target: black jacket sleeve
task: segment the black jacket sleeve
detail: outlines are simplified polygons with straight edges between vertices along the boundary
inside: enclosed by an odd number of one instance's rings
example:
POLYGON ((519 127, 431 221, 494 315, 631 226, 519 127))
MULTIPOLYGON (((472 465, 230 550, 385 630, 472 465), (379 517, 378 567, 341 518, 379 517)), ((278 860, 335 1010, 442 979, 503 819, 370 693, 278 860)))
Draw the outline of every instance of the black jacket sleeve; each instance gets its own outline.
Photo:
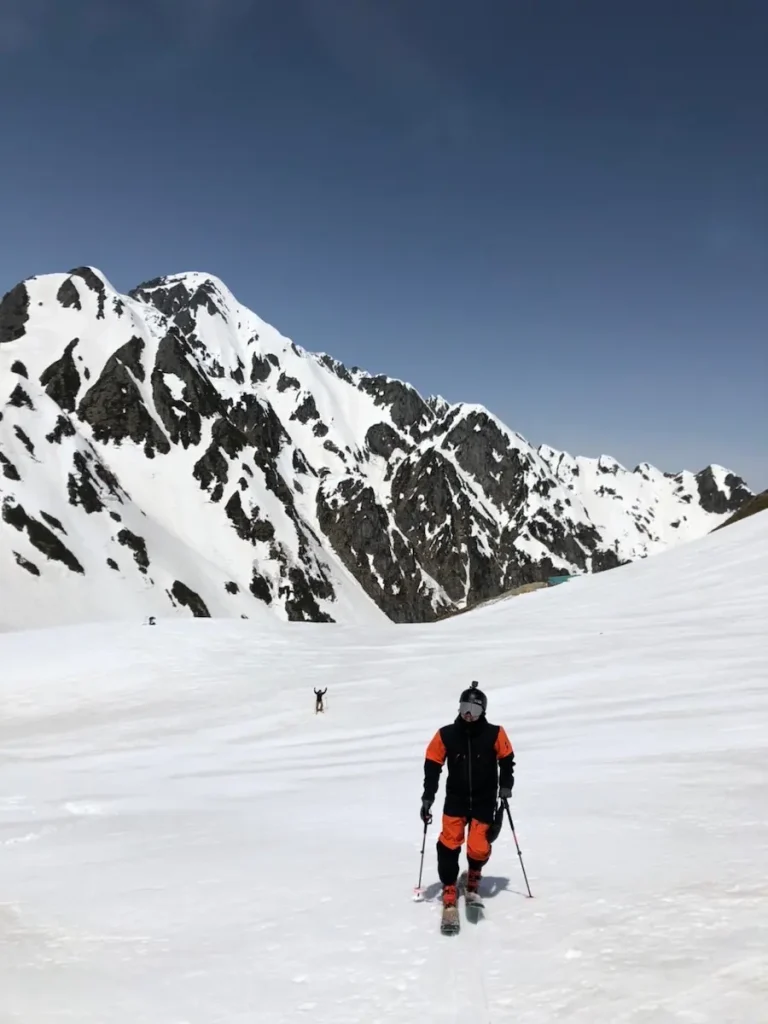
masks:
POLYGON ((445 762, 446 752, 442 737, 441 731, 438 731, 430 742, 427 748, 424 765, 424 781, 423 798, 434 800, 437 792, 442 766, 445 762))
POLYGON ((502 788, 512 788, 514 784, 514 769, 515 765, 514 754, 513 752, 499 759, 499 786, 502 788))

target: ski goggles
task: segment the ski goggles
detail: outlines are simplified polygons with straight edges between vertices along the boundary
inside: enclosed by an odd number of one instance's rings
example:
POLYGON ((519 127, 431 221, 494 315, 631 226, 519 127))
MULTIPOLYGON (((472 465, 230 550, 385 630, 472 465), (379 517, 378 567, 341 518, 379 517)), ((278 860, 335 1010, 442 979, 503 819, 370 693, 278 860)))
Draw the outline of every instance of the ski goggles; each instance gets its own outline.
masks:
POLYGON ((483 709, 481 705, 473 701, 472 702, 464 701, 459 703, 459 715, 463 718, 468 714, 474 722, 476 720, 483 714, 483 709))

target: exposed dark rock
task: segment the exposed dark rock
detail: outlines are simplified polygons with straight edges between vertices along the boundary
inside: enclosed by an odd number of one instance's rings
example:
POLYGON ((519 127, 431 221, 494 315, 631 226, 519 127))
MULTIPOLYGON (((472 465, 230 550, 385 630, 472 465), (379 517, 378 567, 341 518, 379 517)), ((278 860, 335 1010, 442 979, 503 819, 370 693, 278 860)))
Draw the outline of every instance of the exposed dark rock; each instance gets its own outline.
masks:
POLYGON ((234 595, 238 594, 240 589, 237 583, 233 581, 229 581, 225 583, 225 590, 230 594, 234 595))
POLYGON ((25 326, 29 318, 29 295, 25 283, 21 282, 5 294, 0 302, 0 344, 18 340, 25 335, 25 326))
POLYGON ((299 380, 282 372, 278 380, 277 387, 278 392, 283 392, 290 388, 297 390, 299 390, 301 386, 299 380))
POLYGON ((340 379, 350 384, 354 384, 352 376, 343 364, 326 354, 322 354, 317 357, 317 361, 336 375, 340 379))
POLYGON ((35 547, 50 560, 61 562, 72 572, 84 574, 84 569, 75 556, 51 530, 42 523, 27 514, 23 507, 19 504, 14 504, 11 498, 6 498, 3 503, 2 512, 2 518, 13 527, 21 532, 26 532, 31 544, 35 547))
MULTIPOLYGON (((608 549, 600 549, 594 551, 591 557, 590 571, 594 573, 598 573, 619 567, 622 563, 615 551, 608 549)), ((562 574, 562 569, 559 573, 562 574)))
POLYGON ((376 405, 390 408, 391 417, 396 426, 403 430, 407 430, 430 423, 434 418, 434 414, 421 397, 411 386, 383 375, 364 377, 358 382, 358 388, 372 396, 376 405))
POLYGON ((295 472, 305 475, 316 475, 314 471, 307 461, 303 453, 300 449, 294 449, 292 457, 292 466, 295 472))
POLYGON ((166 278, 156 278, 139 286, 128 293, 131 297, 152 304, 165 315, 175 319, 181 330, 193 322, 191 314, 200 308, 204 308, 212 315, 222 315, 217 303, 217 292, 212 281, 204 281, 192 292, 181 282, 170 283, 166 278))
POLYGON ((254 454, 253 460, 262 472, 266 486, 282 503, 291 517, 295 519, 294 495, 282 476, 276 469, 272 461, 265 457, 257 450, 254 454))
POLYGON ((73 506, 80 506, 89 514, 97 513, 103 510, 104 505, 99 495, 96 482, 85 458, 81 452, 75 451, 73 458, 74 471, 68 475, 68 501, 73 506))
POLYGON ((141 572, 146 575, 150 563, 144 539, 138 536, 128 529, 124 527, 117 535, 117 539, 120 544, 132 550, 136 564, 141 572))
POLYGON ((319 415, 313 395, 307 395, 299 406, 295 409, 290 418, 292 420, 297 420, 304 425, 311 419, 318 419, 319 415))
MULTIPOLYGON (((120 486, 118 480, 114 475, 100 460, 96 458, 89 452, 88 457, 93 463, 93 472, 99 479, 110 495, 122 502, 122 497, 125 493, 120 486)), ((120 516, 114 513, 113 518, 115 517, 119 520, 120 516)))
POLYGON ((725 478, 724 482, 731 492, 727 494, 718 487, 712 467, 710 466, 696 474, 695 478, 697 483, 700 504, 706 512, 720 515, 736 512, 742 505, 753 497, 752 493, 741 478, 729 473, 725 478))
POLYGON ((613 460, 607 459, 602 455, 598 461, 597 470, 600 473, 613 475, 617 475, 620 466, 613 460))
POLYGON ((312 431, 315 437, 323 437, 329 433, 329 429, 323 422, 318 422, 314 424, 312 431))
POLYGON ((26 407, 34 411, 34 405, 30 397, 21 384, 17 384, 9 397, 8 404, 16 408, 26 407))
POLYGON ((334 453, 343 460, 345 459, 344 453, 342 451, 333 441, 329 440, 325 440, 323 443, 323 448, 334 453))
POLYGON ((134 379, 136 365, 143 343, 138 339, 133 339, 109 358, 97 382, 87 391, 80 403, 78 410, 79 417, 91 425, 95 440, 104 443, 110 442, 118 444, 127 439, 138 445, 144 445, 144 453, 151 459, 158 452, 166 455, 171 449, 169 441, 145 406, 141 393, 134 379))
POLYGON ((21 477, 16 467, 9 458, 0 451, 0 468, 2 466, 3 474, 7 479, 14 481, 20 481, 21 477))
POLYGON ((78 289, 72 277, 68 277, 62 284, 58 290, 57 295, 57 299, 64 308, 73 308, 77 310, 82 310, 82 306, 78 289))
POLYGON ((270 374, 272 369, 270 361, 266 358, 254 353, 252 359, 251 376, 250 374, 251 383, 254 384, 266 381, 270 374))
POLYGON ((513 509, 522 505, 528 495, 527 472, 530 465, 530 457, 510 445, 510 440, 487 415, 477 412, 472 412, 458 420, 446 436, 441 447, 453 451, 459 466, 478 481, 495 504, 506 509, 513 509))
POLYGON ((334 622, 333 618, 329 614, 322 611, 316 601, 313 587, 304 574, 297 566, 289 568, 287 575, 287 582, 281 582, 279 593, 283 600, 289 621, 324 622, 334 622))
POLYGON ((110 360, 106 365, 105 370, 114 368, 110 365, 114 359, 115 364, 121 363, 130 370, 137 379, 142 382, 145 380, 146 374, 141 358, 145 345, 144 340, 138 336, 133 336, 126 343, 116 350, 110 360))
POLYGON ((268 605, 272 603, 273 598, 270 586, 268 580, 254 567, 249 589, 253 596, 262 601, 268 605))
POLYGON ((498 528, 495 521, 474 507, 464 489, 454 466, 436 449, 428 449, 416 462, 406 458, 399 466, 391 484, 392 504, 395 522, 405 538, 409 540, 418 561, 454 602, 483 600, 500 592, 503 569, 497 558, 485 552, 476 535, 479 526, 498 544, 498 528))
POLYGON ((61 443, 61 438, 74 436, 76 432, 71 420, 66 416, 60 414, 57 418, 53 431, 46 435, 46 440, 50 443, 61 443))
POLYGON ((23 568, 31 574, 37 577, 41 575, 39 568, 33 563, 24 558, 20 553, 13 551, 15 559, 18 565, 23 568))
POLYGON ((11 371, 27 379, 28 379, 28 372, 25 365, 19 360, 15 360, 11 366, 11 371))
POLYGON ((374 455, 389 459, 396 449, 408 450, 411 446, 407 446, 402 436, 388 424, 382 422, 372 425, 367 432, 365 440, 367 446, 374 455))
POLYGON ((195 465, 193 475, 200 483, 203 490, 210 491, 212 500, 216 502, 220 501, 223 494, 223 490, 228 481, 229 467, 225 454, 231 459, 235 459, 245 447, 246 443, 244 435, 228 419, 220 418, 213 424, 211 442, 208 448, 195 465))
POLYGON ((97 319, 104 319, 104 313, 106 294, 106 289, 104 283, 94 272, 90 267, 80 267, 74 269, 69 272, 71 276, 80 278, 85 281, 87 287, 95 293, 98 298, 98 304, 97 319))
POLYGON ((26 448, 30 455, 34 456, 35 452, 35 447, 23 429, 16 425, 14 428, 14 432, 18 438, 26 448))
POLYGON ((320 526, 345 566, 357 579, 367 594, 396 622, 424 622, 434 619, 431 595, 411 549, 397 529, 391 527, 386 509, 378 503, 372 487, 352 478, 344 478, 331 494, 326 494, 322 486, 318 491, 317 512, 320 526))
POLYGON ((74 412, 81 381, 73 356, 74 351, 79 342, 78 337, 68 343, 62 356, 48 367, 40 376, 40 383, 45 389, 47 394, 66 412, 74 412))
POLYGON ((210 612, 201 597, 180 581, 176 580, 171 589, 173 596, 179 604, 190 609, 194 617, 210 617, 210 612))
POLYGON ((229 418, 242 434, 249 445, 255 448, 266 457, 273 460, 277 458, 284 444, 289 443, 289 438, 271 404, 262 401, 252 394, 245 394, 239 404, 230 411, 229 418))
POLYGON ((66 531, 59 519, 41 510, 40 514, 43 519, 60 532, 66 535, 66 531))
POLYGON ((119 565, 115 560, 111 558, 107 558, 106 561, 108 566, 115 571, 119 571, 119 565))
POLYGON ((201 437, 201 419, 221 413, 221 401, 215 388, 198 367, 186 341, 174 332, 169 332, 160 343, 154 369, 151 376, 153 397, 156 409, 173 444, 180 443, 185 447, 199 444, 201 437), (166 374, 174 375, 183 386, 181 399, 175 398, 164 378, 166 374))
POLYGON ((246 515, 241 502, 240 494, 236 490, 225 506, 225 512, 232 523, 238 536, 252 544, 262 541, 269 541, 274 537, 275 533, 274 527, 269 521, 259 518, 259 508, 254 508, 250 517, 246 515))

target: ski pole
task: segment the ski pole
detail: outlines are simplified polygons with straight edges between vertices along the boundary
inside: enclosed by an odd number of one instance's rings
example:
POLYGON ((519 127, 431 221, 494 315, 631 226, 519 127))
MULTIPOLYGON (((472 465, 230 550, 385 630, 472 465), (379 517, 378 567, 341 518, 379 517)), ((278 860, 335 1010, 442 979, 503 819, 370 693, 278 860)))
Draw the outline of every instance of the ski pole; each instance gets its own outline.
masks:
POLYGON ((508 802, 505 798, 502 802, 503 802, 509 822, 520 861, 529 897, 532 898, 532 895, 528 881, 523 861, 522 853, 518 843, 514 826, 508 802))
POLYGON ((414 890, 413 901, 420 901, 423 899, 422 884, 422 879, 427 833, 428 825, 431 820, 431 815, 428 815, 424 822, 423 839, 421 850, 420 868, 419 872, 418 883, 414 890))

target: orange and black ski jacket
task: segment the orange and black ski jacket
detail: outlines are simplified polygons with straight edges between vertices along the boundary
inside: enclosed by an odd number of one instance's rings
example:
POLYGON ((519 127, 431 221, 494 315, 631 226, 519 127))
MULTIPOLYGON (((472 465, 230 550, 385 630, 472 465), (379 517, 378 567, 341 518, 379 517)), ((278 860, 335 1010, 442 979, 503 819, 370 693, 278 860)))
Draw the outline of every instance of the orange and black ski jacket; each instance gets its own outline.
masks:
POLYGON ((424 797, 434 799, 437 792, 442 766, 447 763, 446 797, 444 813, 451 816, 472 817, 482 821, 492 821, 495 808, 498 786, 511 787, 514 773, 514 752, 504 727, 489 723, 484 715, 476 722, 468 723, 459 718, 438 730, 427 747, 424 768, 424 797))

